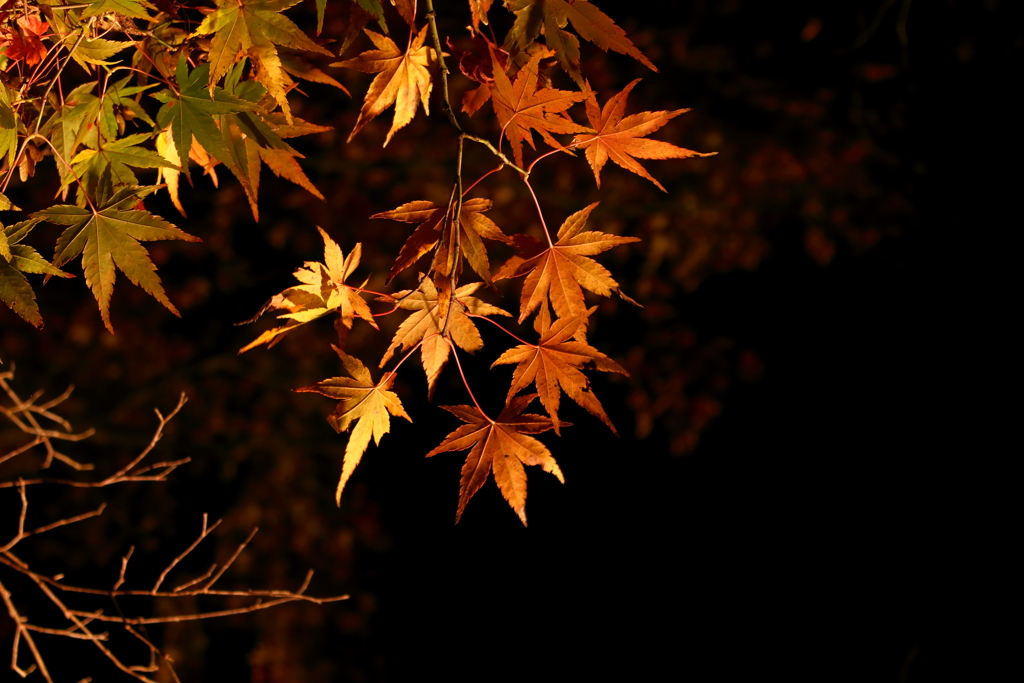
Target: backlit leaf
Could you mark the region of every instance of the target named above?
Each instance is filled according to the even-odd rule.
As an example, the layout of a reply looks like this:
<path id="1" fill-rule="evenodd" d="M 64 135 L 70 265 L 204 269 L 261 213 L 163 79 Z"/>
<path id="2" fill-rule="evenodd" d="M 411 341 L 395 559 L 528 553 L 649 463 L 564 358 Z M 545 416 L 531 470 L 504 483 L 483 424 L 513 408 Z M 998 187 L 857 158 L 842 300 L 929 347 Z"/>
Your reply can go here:
<path id="1" fill-rule="evenodd" d="M 525 510 L 527 479 L 524 465 L 538 465 L 564 483 L 564 476 L 550 452 L 541 442 L 529 435 L 541 433 L 552 428 L 552 421 L 545 416 L 521 413 L 537 395 L 531 394 L 513 398 L 496 419 L 492 421 L 475 407 L 465 405 L 441 406 L 466 423 L 448 435 L 442 443 L 428 453 L 427 458 L 443 452 L 470 450 L 461 472 L 460 495 L 456 516 L 456 523 L 460 520 L 467 503 L 492 474 L 503 496 L 525 525 L 527 521 Z"/>
<path id="2" fill-rule="evenodd" d="M 339 505 L 344 487 L 368 446 L 371 436 L 378 446 L 382 436 L 390 431 L 390 415 L 412 421 L 405 411 L 398 396 L 389 390 L 394 374 L 388 372 L 379 383 L 374 383 L 368 370 L 362 362 L 334 347 L 350 377 L 335 377 L 295 390 L 299 392 L 315 392 L 341 401 L 327 420 L 338 433 L 346 431 L 355 424 L 347 444 L 340 478 L 336 490 L 336 501 Z"/>

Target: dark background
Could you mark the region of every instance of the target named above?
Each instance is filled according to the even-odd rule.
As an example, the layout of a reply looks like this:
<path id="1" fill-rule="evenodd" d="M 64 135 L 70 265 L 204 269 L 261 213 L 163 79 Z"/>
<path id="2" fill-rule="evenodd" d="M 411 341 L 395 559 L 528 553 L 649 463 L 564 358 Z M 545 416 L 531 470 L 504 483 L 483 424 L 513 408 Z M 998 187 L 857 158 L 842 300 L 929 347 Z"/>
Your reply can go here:
<path id="1" fill-rule="evenodd" d="M 68 406 L 77 424 L 98 426 L 92 452 L 98 460 L 146 441 L 152 405 L 169 407 L 180 389 L 193 397 L 162 448 L 194 462 L 170 484 L 112 494 L 112 509 L 82 537 L 89 549 L 77 556 L 59 539 L 39 550 L 42 566 L 75 568 L 84 582 L 105 583 L 128 543 L 141 544 L 138 573 L 146 576 L 191 539 L 202 511 L 227 517 L 218 554 L 259 523 L 253 561 L 239 565 L 238 583 L 283 585 L 315 567 L 314 593 L 352 593 L 352 601 L 324 608 L 302 607 L 159 632 L 186 680 L 406 681 L 432 672 L 449 680 L 618 676 L 628 679 L 744 680 L 753 676 L 862 681 L 989 680 L 1005 643 L 978 622 L 990 562 L 986 531 L 1011 512 L 1006 498 L 985 494 L 1008 452 L 996 438 L 1012 416 L 995 380 L 1017 370 L 1010 347 L 1011 235 L 1020 222 L 1004 213 L 1018 182 L 1019 127 L 1011 127 L 1012 97 L 1020 88 L 1021 16 L 1010 2 L 710 2 L 600 3 L 658 63 L 661 74 L 585 47 L 603 98 L 642 75 L 629 110 L 694 107 L 655 137 L 720 155 L 699 161 L 651 163 L 667 194 L 609 165 L 598 195 L 584 166 L 554 166 L 547 204 L 560 218 L 600 196 L 604 219 L 663 247 L 603 259 L 646 307 L 643 312 L 609 304 L 599 312 L 591 342 L 634 369 L 635 383 L 596 380 L 597 391 L 623 436 L 617 440 L 579 409 L 565 412 L 577 425 L 550 444 L 568 483 L 530 472 L 529 527 L 524 529 L 490 483 L 453 527 L 460 456 L 421 457 L 456 425 L 428 404 L 415 367 L 397 386 L 416 426 L 402 424 L 366 454 L 338 511 L 331 498 L 345 443 L 322 420 L 331 402 L 288 390 L 339 372 L 326 346 L 330 329 L 297 332 L 277 348 L 234 356 L 258 331 L 231 326 L 289 283 L 292 268 L 320 254 L 312 224 L 320 223 L 348 249 L 357 241 L 378 241 L 363 263 L 380 272 L 406 233 L 359 217 L 447 189 L 451 158 L 439 121 L 418 119 L 380 151 L 390 112 L 345 146 L 368 77 L 342 73 L 354 102 L 312 85 L 303 117 L 339 128 L 307 146 L 309 176 L 329 198 L 323 205 L 265 177 L 258 227 L 226 172 L 218 194 L 197 187 L 181 227 L 204 238 L 203 245 L 161 245 L 153 252 L 183 320 L 174 320 L 122 280 L 112 310 L 118 337 L 106 335 L 81 283 L 50 283 L 39 295 L 48 327 L 39 335 L 4 310 L 0 357 L 18 362 L 20 380 L 57 391 L 74 381 L 80 398 Z M 468 364 L 484 401 L 500 402 L 508 372 L 486 375 L 487 350 Z M 466 401 L 455 384 L 440 387 L 438 404 Z M 652 426 L 635 437 L 633 409 L 649 413 Z M 681 398 L 659 414 L 650 405 L 674 392 Z M 455 32 L 462 18 L 447 21 L 441 3 L 442 32 Z M 54 495 L 45 510 L 81 503 Z M 64 678 L 85 676 L 86 654 Z M 349 348 L 380 343 L 364 333 Z M 485 329 L 490 349 L 505 342 Z M 645 218 L 662 213 L 668 229 Z"/>

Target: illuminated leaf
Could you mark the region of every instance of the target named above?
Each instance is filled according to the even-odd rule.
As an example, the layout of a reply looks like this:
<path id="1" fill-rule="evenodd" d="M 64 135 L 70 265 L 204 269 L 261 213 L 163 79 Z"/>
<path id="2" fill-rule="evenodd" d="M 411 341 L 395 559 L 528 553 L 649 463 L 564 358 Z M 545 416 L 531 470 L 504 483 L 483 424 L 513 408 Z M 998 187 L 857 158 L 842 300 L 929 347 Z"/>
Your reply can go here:
<path id="1" fill-rule="evenodd" d="M 510 314 L 471 295 L 481 288 L 482 283 L 473 283 L 462 286 L 454 292 L 453 303 L 448 310 L 447 327 L 442 331 L 445 322 L 439 310 L 439 297 L 437 289 L 431 279 L 423 277 L 417 290 L 404 290 L 393 295 L 398 307 L 413 312 L 400 325 L 380 364 L 382 368 L 392 357 L 396 351 L 404 351 L 422 342 L 420 348 L 423 366 L 427 377 L 429 395 L 433 394 L 437 378 L 448 360 L 450 347 L 446 339 L 450 340 L 467 352 L 473 353 L 483 348 L 483 340 L 468 313 L 484 316 Z"/>
<path id="2" fill-rule="evenodd" d="M 139 241 L 178 239 L 188 241 L 200 240 L 147 211 L 134 209 L 142 192 L 137 188 L 123 188 L 105 200 L 87 208 L 68 205 L 57 205 L 32 214 L 32 218 L 39 219 L 68 227 L 58 239 L 53 264 L 58 268 L 81 254 L 86 281 L 97 301 L 105 326 L 113 332 L 108 310 L 118 268 L 135 284 L 141 287 L 177 316 L 178 311 L 167 297 L 148 253 Z"/>
<path id="3" fill-rule="evenodd" d="M 291 114 L 286 95 L 284 70 L 276 46 L 331 55 L 329 51 L 314 42 L 293 22 L 280 13 L 296 4 L 300 0 L 215 0 L 218 9 L 205 18 L 193 35 L 213 35 L 209 56 L 209 84 L 210 90 L 231 68 L 243 53 L 252 60 L 256 79 L 265 86 L 290 121 Z"/>
<path id="4" fill-rule="evenodd" d="M 531 394 L 513 398 L 493 422 L 475 407 L 464 405 L 442 407 L 467 423 L 449 434 L 440 445 L 427 453 L 427 458 L 443 452 L 470 450 L 461 471 L 460 496 L 456 516 L 456 523 L 460 520 L 467 503 L 492 474 L 503 496 L 526 526 L 526 511 L 527 477 L 523 465 L 538 465 L 564 483 L 564 476 L 549 450 L 538 440 L 528 435 L 541 433 L 552 428 L 552 421 L 545 416 L 521 413 L 537 395 Z"/>
<path id="5" fill-rule="evenodd" d="M 345 67 L 368 73 L 378 74 L 371 83 L 355 126 L 349 137 L 349 142 L 370 121 L 390 106 L 395 105 L 395 113 L 392 126 L 384 142 L 385 147 L 396 131 L 408 124 L 414 117 L 420 102 L 425 113 L 429 114 L 429 97 L 432 87 L 429 69 L 436 60 L 434 48 L 424 45 L 428 28 L 424 26 L 411 42 L 407 50 L 403 51 L 389 38 L 368 29 L 364 30 L 378 49 L 365 52 L 355 58 L 336 63 L 331 66 Z"/>
<path id="6" fill-rule="evenodd" d="M 623 118 L 627 96 L 640 79 L 635 79 L 620 92 L 608 100 L 603 109 L 599 109 L 592 92 L 585 103 L 588 117 L 596 133 L 576 136 L 573 141 L 574 147 L 586 150 L 586 156 L 593 170 L 598 187 L 600 187 L 600 172 L 609 158 L 618 165 L 651 181 L 661 190 L 666 190 L 636 159 L 662 159 L 712 156 L 716 153 L 701 153 L 678 147 L 666 142 L 644 139 L 649 135 L 662 127 L 673 118 L 690 110 L 688 109 L 640 113 Z"/>
<path id="7" fill-rule="evenodd" d="M 500 125 L 512 146 L 517 165 L 523 165 L 523 141 L 533 147 L 532 130 L 536 130 L 548 145 L 560 150 L 563 146 L 553 138 L 551 133 L 564 134 L 592 132 L 590 128 L 579 125 L 563 114 L 572 105 L 585 99 L 586 93 L 544 88 L 537 90 L 540 54 L 535 54 L 519 72 L 513 85 L 506 75 L 497 52 L 492 50 L 494 82 L 491 91 L 492 104 Z"/>
<path id="8" fill-rule="evenodd" d="M 346 431 L 355 424 L 347 444 L 340 478 L 336 490 L 336 502 L 340 504 L 341 495 L 344 487 L 368 446 L 371 436 L 378 446 L 383 435 L 390 431 L 390 415 L 412 421 L 405 411 L 398 396 L 389 389 L 394 375 L 388 372 L 380 383 L 374 383 L 366 366 L 359 360 L 334 347 L 350 377 L 335 377 L 295 390 L 299 392 L 315 392 L 341 401 L 327 420 L 338 433 Z"/>
<path id="9" fill-rule="evenodd" d="M 516 235 L 514 239 L 521 253 L 508 260 L 494 276 L 495 280 L 526 275 L 522 290 L 519 322 L 525 320 L 528 315 L 547 300 L 559 318 L 580 318 L 586 310 L 581 287 L 603 296 L 609 296 L 619 288 L 608 270 L 589 257 L 601 253 L 618 245 L 639 241 L 636 237 L 617 236 L 595 231 L 582 232 L 588 217 L 598 203 L 594 203 L 569 217 L 559 229 L 557 242 L 550 246 L 526 235 Z"/>
<path id="10" fill-rule="evenodd" d="M 583 342 L 571 340 L 581 325 L 585 326 L 586 318 L 561 318 L 550 325 L 546 315 L 538 316 L 541 337 L 537 345 L 523 344 L 505 351 L 491 366 L 517 363 L 507 400 L 533 383 L 536 387 L 541 401 L 552 420 L 556 434 L 561 430 L 557 412 L 562 391 L 617 433 L 597 398 L 590 389 L 589 379 L 579 370 L 591 369 L 622 374 L 628 374 L 620 365 L 596 349 Z"/>

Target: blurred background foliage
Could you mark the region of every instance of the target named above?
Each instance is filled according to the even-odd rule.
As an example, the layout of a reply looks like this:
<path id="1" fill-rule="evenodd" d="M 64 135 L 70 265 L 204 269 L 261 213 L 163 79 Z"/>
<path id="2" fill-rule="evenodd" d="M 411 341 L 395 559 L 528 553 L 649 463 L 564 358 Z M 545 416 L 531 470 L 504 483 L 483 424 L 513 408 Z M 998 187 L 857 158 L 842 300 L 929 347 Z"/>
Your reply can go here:
<path id="1" fill-rule="evenodd" d="M 633 603 L 630 585 L 604 585 L 601 597 L 565 587 L 575 579 L 593 588 L 595 564 L 658 563 L 678 531 L 656 517 L 642 534 L 629 510 L 641 498 L 682 496 L 713 504 L 698 488 L 707 464 L 702 440 L 717 429 L 756 429 L 728 418 L 734 400 L 743 416 L 762 409 L 781 415 L 776 398 L 751 386 L 786 386 L 776 373 L 812 342 L 799 337 L 819 316 L 852 315 L 871 322 L 858 300 L 884 301 L 887 285 L 863 284 L 877 271 L 886 283 L 903 283 L 908 256 L 922 243 L 921 195 L 934 173 L 927 140 L 919 126 L 941 113 L 923 111 L 920 91 L 935 87 L 935 73 L 969 74 L 1021 52 L 1021 31 L 1006 2 L 813 1 L 675 0 L 656 3 L 601 2 L 661 70 L 657 75 L 618 55 L 584 48 L 584 69 L 602 100 L 639 76 L 629 111 L 693 108 L 660 132 L 660 139 L 718 156 L 649 164 L 667 192 L 617 168 L 606 172 L 599 192 L 583 159 L 557 154 L 538 167 L 536 186 L 554 224 L 592 200 L 602 200 L 593 222 L 600 230 L 641 236 L 644 242 L 606 255 L 604 262 L 643 309 L 603 299 L 589 339 L 631 371 L 631 379 L 595 378 L 596 390 L 625 438 L 614 442 L 581 410 L 565 415 L 578 425 L 551 446 L 570 480 L 564 489 L 538 480 L 531 491 L 531 530 L 518 530 L 498 499 L 481 493 L 458 528 L 450 529 L 456 498 L 457 458 L 421 458 L 454 427 L 446 413 L 426 404 L 423 374 L 414 366 L 399 376 L 396 389 L 413 418 L 368 452 L 338 510 L 332 495 L 346 442 L 324 422 L 332 402 L 290 390 L 339 373 L 330 323 L 305 325 L 272 350 L 235 353 L 272 322 L 234 327 L 290 283 L 292 269 L 321 255 L 319 224 L 347 250 L 361 241 L 364 269 L 380 287 L 408 227 L 366 217 L 414 199 L 446 200 L 452 173 L 454 138 L 437 111 L 417 118 L 382 150 L 387 116 L 345 145 L 370 77 L 352 71 L 330 70 L 357 98 L 317 84 L 302 84 L 308 98 L 292 98 L 295 114 L 336 130 L 296 141 L 309 176 L 328 199 L 322 202 L 277 178 L 264 175 L 260 224 L 253 223 L 242 189 L 224 173 L 218 190 L 196 172 L 182 196 L 190 217 L 179 224 L 203 243 L 154 243 L 150 248 L 180 321 L 127 282 L 118 287 L 111 312 L 117 335 L 107 334 L 81 277 L 37 288 L 46 326 L 40 332 L 0 309 L 0 355 L 22 389 L 78 387 L 65 412 L 77 428 L 96 427 L 98 434 L 80 447 L 111 470 L 150 436 L 153 406 L 169 408 L 183 390 L 191 399 L 159 448 L 193 460 L 166 485 L 126 487 L 111 495 L 104 517 L 37 546 L 42 567 L 106 583 L 127 546 L 135 543 L 139 574 L 176 554 L 198 530 L 202 511 L 225 518 L 216 547 L 194 558 L 195 570 L 259 525 L 260 531 L 231 578 L 249 586 L 296 586 L 307 568 L 316 569 L 312 592 L 352 594 L 351 601 L 324 609 L 292 605 L 246 617 L 166 628 L 161 639 L 186 681 L 285 682 L 406 680 L 403 675 L 456 659 L 459 637 L 424 633 L 450 621 L 507 634 L 527 617 L 503 615 L 501 582 L 536 582 L 544 570 L 563 577 L 562 589 L 539 589 L 523 605 L 555 615 L 547 633 L 580 628 L 591 600 L 612 601 L 603 630 L 651 618 L 653 607 Z M 535 210 L 507 171 L 481 186 L 496 205 L 490 216 L 509 231 L 537 230 Z M 467 365 L 484 401 L 501 401 L 501 382 L 489 383 L 486 367 L 506 341 L 484 328 L 485 350 Z M 385 348 L 398 321 L 388 317 L 379 334 L 358 322 L 347 346 L 371 365 Z M 28 185 L 12 185 L 10 199 L 27 210 L 47 204 L 59 181 L 41 171 Z M 869 663 L 898 681 L 916 641 L 899 636 Z M 441 34 L 459 37 L 466 3 L 437 1 Z M 665 480 L 644 490 L 611 489 L 619 469 L 644 471 Z M 92 503 L 85 492 L 46 503 L 39 517 Z M 438 405 L 465 401 L 451 371 L 438 388 Z M 487 171 L 492 159 L 470 148 L 465 178 Z M 323 35 L 341 36 L 345 27 L 331 3 Z M 700 595 L 700 584 L 657 570 L 652 581 L 679 582 Z M 689 527 L 691 545 L 727 543 Z M 475 131 L 497 134 L 484 110 L 472 122 Z M 174 218 L 165 194 L 149 204 L 154 213 Z M 809 349 L 807 357 L 842 365 L 829 349 Z M 816 287 L 846 292 L 846 299 L 826 301 Z M 630 524 L 593 530 L 618 513 Z M 794 294 L 806 300 L 779 302 L 756 295 Z M 68 670 L 87 672 L 86 647 Z M 455 76 L 452 101 L 473 83 Z M 534 566 L 518 558 L 549 558 L 554 569 Z M 588 529 L 559 553 L 569 530 Z M 311 26 L 313 2 L 296 12 Z M 728 477 L 708 485 L 721 494 Z"/>

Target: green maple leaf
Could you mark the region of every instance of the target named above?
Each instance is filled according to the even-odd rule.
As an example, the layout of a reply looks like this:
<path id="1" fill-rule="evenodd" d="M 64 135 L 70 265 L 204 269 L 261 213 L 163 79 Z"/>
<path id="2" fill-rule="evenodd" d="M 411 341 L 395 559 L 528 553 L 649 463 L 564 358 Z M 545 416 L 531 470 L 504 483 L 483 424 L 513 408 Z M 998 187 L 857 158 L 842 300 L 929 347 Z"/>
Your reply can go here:
<path id="1" fill-rule="evenodd" d="M 120 133 L 115 107 L 121 107 L 134 113 L 136 118 L 143 120 L 152 126 L 154 122 L 145 111 L 131 96 L 157 85 L 129 86 L 130 76 L 108 85 L 100 97 L 91 93 L 96 83 L 86 83 L 76 88 L 65 96 L 64 103 L 39 131 L 49 137 L 59 156 L 57 165 L 61 178 L 61 187 L 65 188 L 75 179 L 69 167 L 79 146 L 84 143 L 93 150 L 98 149 L 104 140 L 115 141 Z"/>
<path id="2" fill-rule="evenodd" d="M 33 290 L 24 274 L 29 273 L 70 277 L 74 276 L 53 266 L 32 248 L 19 243 L 40 220 L 31 219 L 5 227 L 0 224 L 0 299 L 18 315 L 37 328 L 43 324 Z"/>
<path id="3" fill-rule="evenodd" d="M 283 140 L 273 116 L 269 116 L 258 106 L 268 92 L 259 82 L 240 80 L 244 65 L 244 59 L 230 70 L 225 79 L 224 90 L 229 95 L 254 105 L 256 110 L 223 115 L 217 117 L 227 154 L 226 158 L 222 160 L 243 186 L 250 204 L 255 220 L 259 219 L 257 200 L 261 165 L 265 164 L 275 174 L 299 185 L 321 200 L 323 196 L 307 177 L 296 160 L 304 157 Z M 292 123 L 305 123 L 298 119 L 292 119 Z M 270 121 L 264 119 L 265 114 Z"/>
<path id="4" fill-rule="evenodd" d="M 150 19 L 150 15 L 146 12 L 145 7 L 153 8 L 155 6 L 145 0 L 99 0 L 92 3 L 82 12 L 81 16 L 83 19 L 95 16 L 100 16 L 104 14 L 111 13 L 119 14 L 140 19 Z"/>
<path id="5" fill-rule="evenodd" d="M 265 86 L 290 120 L 290 110 L 286 97 L 286 78 L 276 46 L 320 53 L 331 57 L 331 52 L 316 44 L 293 22 L 280 13 L 299 2 L 299 0 L 214 0 L 219 8 L 205 18 L 193 35 L 213 35 L 209 53 L 209 88 L 213 87 L 228 72 L 238 59 L 239 54 L 243 53 L 252 59 L 256 79 Z"/>
<path id="6" fill-rule="evenodd" d="M 13 165 L 18 144 L 17 133 L 18 116 L 12 106 L 10 94 L 5 85 L 0 84 L 0 161 L 6 160 L 8 165 Z M 14 94 L 17 99 L 17 93 Z"/>
<path id="7" fill-rule="evenodd" d="M 98 182 L 108 173 L 112 186 L 138 185 L 138 180 L 129 167 L 142 168 L 177 168 L 154 151 L 139 147 L 138 143 L 150 138 L 150 134 L 136 134 L 111 142 L 104 143 L 100 148 L 83 150 L 72 161 L 73 168 L 81 182 L 80 191 L 90 196 L 95 196 Z"/>
<path id="8" fill-rule="evenodd" d="M 210 64 L 206 62 L 189 73 L 183 51 L 179 56 L 176 72 L 176 79 L 179 89 L 177 93 L 166 88 L 152 96 L 165 104 L 157 113 L 157 124 L 162 129 L 170 125 L 175 146 L 178 151 L 181 169 L 186 169 L 193 135 L 210 154 L 226 165 L 230 157 L 228 148 L 213 116 L 258 109 L 256 105 L 238 98 L 217 87 L 208 92 L 206 88 Z"/>
<path id="9" fill-rule="evenodd" d="M 110 57 L 135 44 L 131 41 L 116 41 L 103 38 L 81 38 L 84 29 L 67 34 L 64 40 L 64 44 L 75 60 L 86 70 L 90 70 L 89 64 L 104 66 L 115 66 L 115 62 L 107 61 Z"/>
<path id="10" fill-rule="evenodd" d="M 69 205 L 57 205 L 31 215 L 31 219 L 42 220 L 67 227 L 57 241 L 53 264 L 59 267 L 81 254 L 86 281 L 97 300 L 102 318 L 107 329 L 113 332 L 109 314 L 109 307 L 117 270 L 121 270 L 134 284 L 141 287 L 178 317 L 178 312 L 165 294 L 155 267 L 141 241 L 176 239 L 191 241 L 200 240 L 147 211 L 135 209 L 140 197 L 156 188 L 122 188 L 122 189 L 86 208 Z"/>

